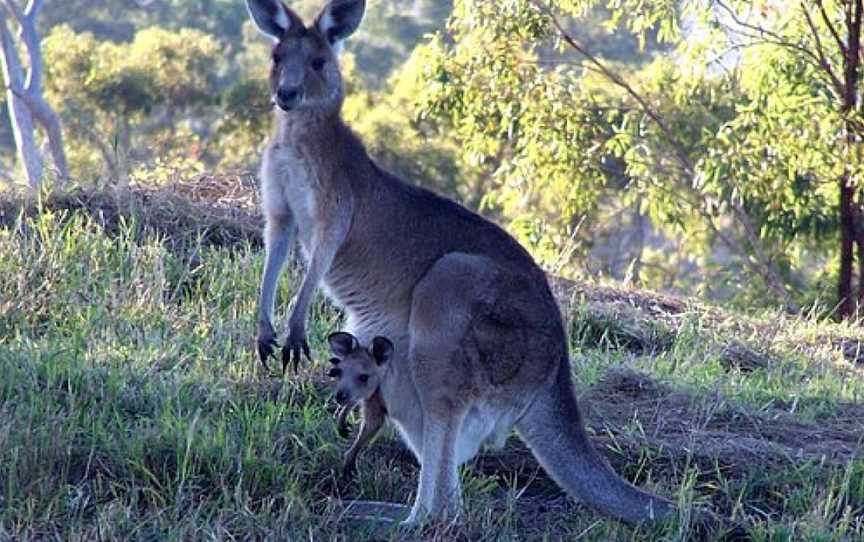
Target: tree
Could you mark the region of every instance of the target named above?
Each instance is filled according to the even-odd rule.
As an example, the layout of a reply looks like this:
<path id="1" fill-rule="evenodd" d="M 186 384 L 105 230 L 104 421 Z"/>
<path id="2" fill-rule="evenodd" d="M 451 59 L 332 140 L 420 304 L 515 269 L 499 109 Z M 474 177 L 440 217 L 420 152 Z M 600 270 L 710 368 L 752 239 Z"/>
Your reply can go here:
<path id="1" fill-rule="evenodd" d="M 840 255 L 837 279 L 841 315 L 850 315 L 850 248 L 861 236 L 860 149 L 860 105 L 851 89 L 860 90 L 860 15 L 857 1 L 800 3 L 791 11 L 770 0 L 760 2 L 701 0 L 682 3 L 621 0 L 611 5 L 606 28 L 628 30 L 642 40 L 651 35 L 672 47 L 672 53 L 636 68 L 604 59 L 575 37 L 574 24 L 600 2 L 523 0 L 504 4 L 482 0 L 457 1 L 448 29 L 453 33 L 430 44 L 425 93 L 420 102 L 426 114 L 449 126 L 467 156 L 491 165 L 497 182 L 491 199 L 516 226 L 539 213 L 542 227 L 527 231 L 527 239 L 559 246 L 582 216 L 596 217 L 605 200 L 629 202 L 648 214 L 655 226 L 686 239 L 688 251 L 704 254 L 703 271 L 717 266 L 761 280 L 737 280 L 751 289 L 762 286 L 770 298 L 793 310 L 813 296 L 806 292 L 816 282 L 823 254 Z M 830 179 L 840 179 L 840 205 L 831 202 Z M 841 250 L 828 250 L 826 242 L 839 237 Z M 842 141 L 845 152 L 838 157 L 835 143 Z M 552 47 L 561 52 L 557 59 L 546 52 Z M 688 21 L 688 33 L 681 30 L 684 16 Z"/>
<path id="2" fill-rule="evenodd" d="M 146 161 L 158 153 L 167 152 L 166 146 L 190 145 L 189 133 L 178 131 L 178 117 L 215 103 L 218 99 L 217 76 L 220 68 L 218 44 L 214 38 L 197 30 L 185 29 L 174 31 L 153 27 L 139 31 L 131 42 L 119 44 L 98 40 L 90 33 L 76 33 L 67 26 L 54 27 L 44 41 L 45 53 L 48 60 L 48 93 L 63 104 L 62 113 L 76 139 L 90 145 L 77 145 L 69 150 L 82 170 L 91 170 L 96 163 L 95 150 L 113 181 L 124 181 L 134 163 Z"/>
<path id="3" fill-rule="evenodd" d="M 34 120 L 44 129 L 58 178 L 62 182 L 69 178 L 59 117 L 43 97 L 43 62 L 40 39 L 36 27 L 36 19 L 43 4 L 42 0 L 30 0 L 26 7 L 22 7 L 17 0 L 4 0 L 0 15 L 0 44 L 2 48 L 2 60 L 4 79 L 6 83 L 8 109 L 13 128 L 17 150 L 31 188 L 38 188 L 42 180 L 43 170 L 42 156 L 35 143 Z M 19 26 L 19 35 L 29 59 L 26 75 L 19 56 L 16 42 L 11 33 L 7 21 L 10 16 Z"/>
<path id="4" fill-rule="evenodd" d="M 731 139 L 778 151 L 789 161 L 782 165 L 772 158 L 752 159 L 752 152 L 737 153 L 744 158 L 742 165 L 749 168 L 758 166 L 788 180 L 787 186 L 800 188 L 801 181 L 809 185 L 804 197 L 816 196 L 825 207 L 834 206 L 833 233 L 838 238 L 836 291 L 838 316 L 848 319 L 861 311 L 864 298 L 864 195 L 861 182 L 862 162 L 860 151 L 864 127 L 861 102 L 862 0 L 799 2 L 782 11 L 778 3 L 769 1 L 751 2 L 714 0 L 710 23 L 723 31 L 725 45 L 741 48 L 745 67 L 751 76 L 749 94 L 767 106 L 751 111 L 752 122 L 737 122 L 729 126 Z M 835 203 L 827 202 L 827 179 L 835 179 Z M 854 264 L 856 245 L 859 264 L 857 294 L 854 287 Z M 788 133 L 819 135 L 814 138 L 787 138 Z M 775 128 L 766 133 L 766 125 Z M 842 152 L 837 154 L 838 141 Z"/>

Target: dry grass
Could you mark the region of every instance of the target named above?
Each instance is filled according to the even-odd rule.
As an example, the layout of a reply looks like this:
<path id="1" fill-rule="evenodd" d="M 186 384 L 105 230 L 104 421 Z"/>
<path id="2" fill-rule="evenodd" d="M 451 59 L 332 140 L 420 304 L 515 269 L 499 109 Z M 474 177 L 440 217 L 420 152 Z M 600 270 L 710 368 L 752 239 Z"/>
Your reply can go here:
<path id="1" fill-rule="evenodd" d="M 261 246 L 261 230 L 262 222 L 258 209 L 257 192 L 254 178 L 250 176 L 223 176 L 204 175 L 188 180 L 181 180 L 158 186 L 136 184 L 120 189 L 95 189 L 79 188 L 67 193 L 50 194 L 37 200 L 26 196 L 0 198 L 0 227 L 9 228 L 17 222 L 21 213 L 32 217 L 44 212 L 63 212 L 84 213 L 111 235 L 117 235 L 126 224 L 134 223 L 140 237 L 159 237 L 177 250 L 198 244 L 218 246 L 229 246 L 247 243 L 253 246 Z"/>

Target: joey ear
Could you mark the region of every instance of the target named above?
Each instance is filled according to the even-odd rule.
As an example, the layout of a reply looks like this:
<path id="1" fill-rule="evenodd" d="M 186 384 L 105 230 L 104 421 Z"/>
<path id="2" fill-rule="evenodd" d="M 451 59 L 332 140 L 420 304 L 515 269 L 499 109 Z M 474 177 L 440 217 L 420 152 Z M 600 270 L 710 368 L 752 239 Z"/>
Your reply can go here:
<path id="1" fill-rule="evenodd" d="M 359 342 L 352 334 L 345 332 L 334 332 L 328 336 L 328 341 L 332 352 L 338 356 L 347 356 L 358 348 L 359 348 Z"/>
<path id="2" fill-rule="evenodd" d="M 394 347 L 391 341 L 384 337 L 376 336 L 373 340 L 370 348 L 370 352 L 378 365 L 384 365 L 393 357 Z"/>
<path id="3" fill-rule="evenodd" d="M 354 33 L 359 26 L 365 10 L 365 0 L 332 0 L 323 9 L 316 19 L 315 26 L 319 33 L 326 38 L 329 44 L 334 47 L 340 42 Z"/>
<path id="4" fill-rule="evenodd" d="M 246 0 L 247 9 L 253 21 L 259 30 L 266 35 L 278 41 L 287 32 L 294 27 L 302 24 L 298 16 L 284 5 L 281 0 Z"/>

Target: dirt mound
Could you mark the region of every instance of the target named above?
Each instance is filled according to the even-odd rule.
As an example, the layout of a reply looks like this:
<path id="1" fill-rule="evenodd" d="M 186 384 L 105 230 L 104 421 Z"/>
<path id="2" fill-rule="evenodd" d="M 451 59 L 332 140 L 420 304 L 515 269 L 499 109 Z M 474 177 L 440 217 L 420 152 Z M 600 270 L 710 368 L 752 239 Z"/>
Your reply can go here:
<path id="1" fill-rule="evenodd" d="M 257 210 L 257 191 L 253 176 L 224 176 L 202 175 L 194 178 L 157 186 L 142 184 L 134 184 L 122 189 L 93 189 L 79 188 L 67 193 L 54 193 L 40 200 L 29 198 L 0 198 L 0 226 L 8 228 L 15 225 L 21 213 L 33 216 L 45 211 L 58 212 L 85 212 L 111 234 L 117 234 L 124 225 L 136 227 L 136 233 L 144 237 L 156 235 L 163 239 L 173 248 L 180 249 L 200 242 L 206 245 L 229 246 L 243 244 L 261 245 L 261 220 Z"/>
<path id="2" fill-rule="evenodd" d="M 704 472 L 717 469 L 729 478 L 742 478 L 747 474 L 770 468 L 789 467 L 809 462 L 842 468 L 852 459 L 864 457 L 861 436 L 864 432 L 864 421 L 856 416 L 859 405 L 841 405 L 837 416 L 814 423 L 803 423 L 784 410 L 776 409 L 756 413 L 731 405 L 720 395 L 699 400 L 684 392 L 673 392 L 644 374 L 627 369 L 612 369 L 582 399 L 588 410 L 588 420 L 597 430 L 599 440 L 620 445 L 637 455 L 649 449 L 674 470 L 681 469 L 687 458 Z M 624 430 L 636 418 L 641 428 L 629 431 Z"/>
<path id="3" fill-rule="evenodd" d="M 837 354 L 854 368 L 864 366 L 864 337 L 839 334 L 792 337 L 784 335 L 788 322 L 782 318 L 761 320 L 730 313 L 695 301 L 645 290 L 607 286 L 550 276 L 550 284 L 565 313 L 571 317 L 571 337 L 585 346 L 625 350 L 638 355 L 652 355 L 665 351 L 673 345 L 687 317 L 695 315 L 704 327 L 723 331 L 727 338 L 719 341 L 707 336 L 721 362 L 730 369 L 751 371 L 767 367 L 783 356 L 773 351 L 773 345 L 780 344 L 784 351 L 795 351 L 808 358 L 821 359 Z M 258 209 L 258 192 L 252 175 L 205 175 L 161 185 L 134 184 L 122 189 L 77 189 L 67 193 L 54 193 L 39 201 L 0 195 L 0 227 L 13 227 L 22 212 L 32 216 L 46 210 L 54 212 L 85 212 L 111 235 L 130 225 L 141 238 L 157 236 L 176 252 L 184 252 L 199 244 L 221 246 L 249 245 L 260 248 L 262 219 Z"/>
<path id="4" fill-rule="evenodd" d="M 553 291 L 557 297 L 569 303 L 575 300 L 589 301 L 597 303 L 624 305 L 635 307 L 654 317 L 664 319 L 697 309 L 698 305 L 685 300 L 662 294 L 640 290 L 615 288 L 575 281 L 559 277 L 552 277 L 550 280 Z"/>
<path id="5" fill-rule="evenodd" d="M 645 290 L 607 286 L 550 276 L 550 284 L 563 309 L 571 321 L 571 336 L 584 346 L 625 350 L 638 355 L 652 355 L 665 351 L 674 345 L 683 324 L 696 318 L 705 329 L 723 330 L 724 339 L 713 333 L 706 338 L 722 363 L 731 370 L 751 371 L 768 367 L 787 352 L 796 352 L 808 358 L 829 361 L 838 355 L 854 368 L 864 366 L 864 337 L 846 333 L 791 336 L 787 334 L 788 322 L 784 317 L 757 319 L 731 313 L 696 301 Z M 133 227 L 142 238 L 157 236 L 176 252 L 187 252 L 198 244 L 222 246 L 249 245 L 260 248 L 262 219 L 258 209 L 258 195 L 255 179 L 250 175 L 202 175 L 158 186 L 135 184 L 123 189 L 77 189 L 71 192 L 51 194 L 40 201 L 6 196 L 0 197 L 0 227 L 13 227 L 22 211 L 31 216 L 45 210 L 56 212 L 85 212 L 108 232 L 115 235 L 122 227 Z"/>

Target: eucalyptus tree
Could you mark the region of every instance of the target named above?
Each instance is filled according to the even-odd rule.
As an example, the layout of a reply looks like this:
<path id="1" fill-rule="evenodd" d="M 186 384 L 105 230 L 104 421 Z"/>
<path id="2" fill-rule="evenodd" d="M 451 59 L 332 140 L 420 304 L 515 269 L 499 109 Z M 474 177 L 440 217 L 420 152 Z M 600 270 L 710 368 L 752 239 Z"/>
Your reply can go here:
<path id="1" fill-rule="evenodd" d="M 43 176 L 43 158 L 36 142 L 34 121 L 44 129 L 58 179 L 62 182 L 68 178 L 68 172 L 59 117 L 45 99 L 43 93 L 44 66 L 39 33 L 37 29 L 37 18 L 43 5 L 42 0 L 30 0 L 25 7 L 17 0 L 3 0 L 0 10 L 0 44 L 3 73 L 7 96 L 7 105 L 17 150 L 29 185 L 34 189 L 40 186 Z M 18 28 L 18 40 L 14 37 L 10 29 L 9 20 Z M 27 63 L 22 63 L 19 47 L 27 53 Z"/>
<path id="2" fill-rule="evenodd" d="M 158 140 L 181 138 L 179 145 L 192 145 L 179 130 L 177 116 L 218 101 L 217 79 L 220 68 L 219 44 L 212 36 L 194 29 L 169 30 L 153 26 L 139 31 L 129 43 L 102 42 L 89 32 L 77 33 L 67 26 L 57 26 L 44 40 L 48 76 L 46 84 L 48 95 L 63 105 L 61 112 L 71 133 L 75 135 L 75 145 L 70 145 L 70 155 L 79 172 L 92 171 L 95 164 L 104 165 L 110 179 L 123 182 L 134 162 L 146 160 L 159 150 Z"/>
<path id="3" fill-rule="evenodd" d="M 711 257 L 721 251 L 732 256 L 719 263 L 744 272 L 739 278 L 765 292 L 767 298 L 792 310 L 808 299 L 818 276 L 811 263 L 827 256 L 838 263 L 834 275 L 840 315 L 853 314 L 852 249 L 859 245 L 859 300 L 864 294 L 864 241 L 859 176 L 860 107 L 855 90 L 860 86 L 860 2 L 854 0 L 830 2 L 722 1 L 563 0 L 551 3 L 538 0 L 516 0 L 504 3 L 481 0 L 457 0 L 446 34 L 426 46 L 426 88 L 419 100 L 423 114 L 448 125 L 468 157 L 491 166 L 499 183 L 489 199 L 519 226 L 539 208 L 557 209 L 542 219 L 546 242 L 555 245 L 567 237 L 567 229 L 609 197 L 637 203 L 656 223 L 685 237 L 689 249 Z M 650 37 L 671 49 L 638 70 L 603 58 L 575 36 L 574 26 L 599 7 L 606 8 L 605 29 L 629 31 L 644 44 Z M 839 239 L 840 251 L 828 246 Z"/>

